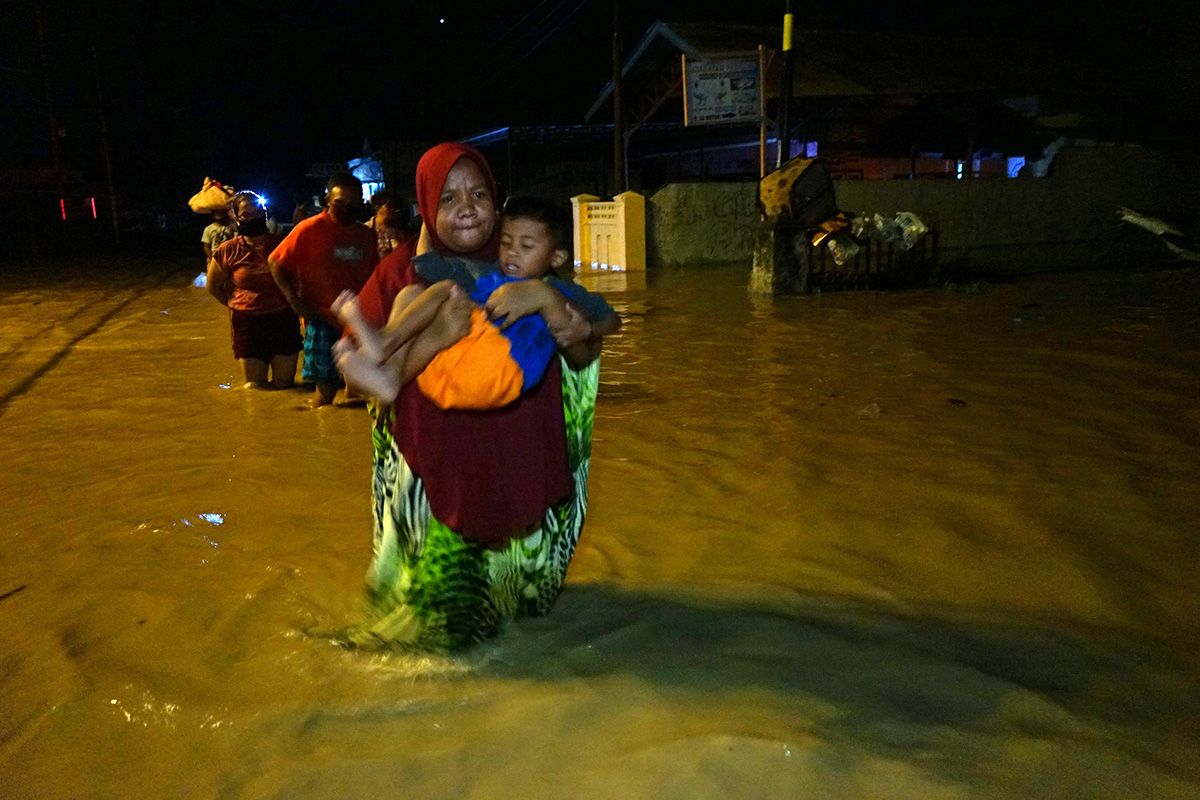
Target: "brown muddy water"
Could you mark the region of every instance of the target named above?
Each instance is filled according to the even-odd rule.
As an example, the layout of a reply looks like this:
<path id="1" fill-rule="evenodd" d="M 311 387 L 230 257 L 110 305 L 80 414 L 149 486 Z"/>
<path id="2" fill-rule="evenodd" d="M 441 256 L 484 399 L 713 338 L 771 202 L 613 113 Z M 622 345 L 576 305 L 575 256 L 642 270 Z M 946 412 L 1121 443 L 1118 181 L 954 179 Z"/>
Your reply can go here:
<path id="1" fill-rule="evenodd" d="M 0 798 L 1195 798 L 1200 795 L 1200 546 L 1200 272 L 1047 275 L 962 293 L 939 290 L 749 298 L 746 269 L 696 269 L 652 274 L 647 288 L 611 295 L 627 324 L 605 344 L 587 526 L 563 596 L 550 617 L 517 623 L 500 639 L 455 660 L 347 652 L 303 633 L 353 620 L 370 551 L 368 423 L 364 409 L 303 410 L 304 393 L 240 390 L 223 311 L 176 263 L 140 276 L 116 263 L 43 278 L 0 278 L 0 452 L 4 461 L 0 537 Z"/>

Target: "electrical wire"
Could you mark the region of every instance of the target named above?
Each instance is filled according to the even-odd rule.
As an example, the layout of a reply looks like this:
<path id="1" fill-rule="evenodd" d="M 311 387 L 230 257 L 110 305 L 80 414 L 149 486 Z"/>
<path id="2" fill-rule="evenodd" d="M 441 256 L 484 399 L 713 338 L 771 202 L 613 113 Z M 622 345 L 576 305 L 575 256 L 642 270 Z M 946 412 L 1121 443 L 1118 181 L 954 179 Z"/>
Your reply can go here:
<path id="1" fill-rule="evenodd" d="M 481 72 L 490 75 L 502 73 L 519 63 L 529 58 L 541 45 L 562 28 L 564 24 L 578 14 L 586 4 L 587 0 L 562 0 L 532 23 L 525 25 L 551 0 L 542 0 L 538 4 L 497 38 L 497 42 L 502 43 L 494 57 L 481 66 Z M 523 26 L 524 30 L 513 39 L 512 33 Z M 548 25 L 554 26 L 544 33 L 541 32 Z M 541 36 L 529 46 L 529 40 Z M 568 8 L 563 15 L 558 15 L 564 8 Z"/>

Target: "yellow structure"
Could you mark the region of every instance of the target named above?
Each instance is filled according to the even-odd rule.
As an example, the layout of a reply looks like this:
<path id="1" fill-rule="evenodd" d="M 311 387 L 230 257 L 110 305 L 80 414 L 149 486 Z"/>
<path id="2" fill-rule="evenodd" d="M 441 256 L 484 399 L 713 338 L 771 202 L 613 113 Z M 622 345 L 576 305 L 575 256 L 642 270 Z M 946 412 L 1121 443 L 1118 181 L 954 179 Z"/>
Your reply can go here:
<path id="1" fill-rule="evenodd" d="M 572 198 L 574 229 L 574 264 L 576 273 L 644 271 L 646 263 L 645 217 L 645 200 L 640 194 L 626 191 L 615 196 L 612 201 L 600 201 L 598 197 L 584 194 Z"/>

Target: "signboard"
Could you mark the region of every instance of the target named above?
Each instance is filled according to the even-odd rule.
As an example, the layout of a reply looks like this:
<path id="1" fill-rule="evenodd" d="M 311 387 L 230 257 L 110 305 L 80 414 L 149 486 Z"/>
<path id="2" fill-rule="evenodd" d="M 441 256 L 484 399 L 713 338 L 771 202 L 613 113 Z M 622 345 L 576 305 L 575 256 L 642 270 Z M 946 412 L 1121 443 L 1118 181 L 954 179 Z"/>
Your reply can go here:
<path id="1" fill-rule="evenodd" d="M 757 122 L 760 117 L 760 98 L 761 76 L 758 56 L 744 56 L 697 59 L 683 56 L 684 108 L 684 125 L 698 125 L 750 121 Z"/>

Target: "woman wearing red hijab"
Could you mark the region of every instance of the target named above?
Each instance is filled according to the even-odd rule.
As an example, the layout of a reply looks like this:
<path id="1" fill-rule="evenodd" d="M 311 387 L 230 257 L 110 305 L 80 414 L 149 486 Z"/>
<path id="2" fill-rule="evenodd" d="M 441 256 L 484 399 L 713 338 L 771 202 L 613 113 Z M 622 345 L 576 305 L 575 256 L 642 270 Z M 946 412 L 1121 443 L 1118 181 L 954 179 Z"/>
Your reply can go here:
<path id="1" fill-rule="evenodd" d="M 375 527 L 374 558 L 366 580 L 370 605 L 367 622 L 345 632 L 346 642 L 361 647 L 395 646 L 442 651 L 457 650 L 496 634 L 511 617 L 548 612 L 559 594 L 584 521 L 593 414 L 598 381 L 599 342 L 590 337 L 590 325 L 573 315 L 579 324 L 557 335 L 563 357 L 552 362 L 540 384 L 506 407 L 483 411 L 438 409 L 410 380 L 390 408 L 375 408 L 373 501 Z M 497 256 L 497 199 L 494 179 L 483 155 L 465 144 L 445 143 L 428 150 L 417 165 L 417 201 L 429 247 L 445 254 L 492 262 Z M 414 244 L 404 244 L 380 262 L 357 299 L 366 319 L 382 327 L 399 290 L 420 280 L 413 269 Z M 511 308 L 521 308 L 521 292 L 544 290 L 538 281 L 511 283 Z"/>

